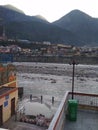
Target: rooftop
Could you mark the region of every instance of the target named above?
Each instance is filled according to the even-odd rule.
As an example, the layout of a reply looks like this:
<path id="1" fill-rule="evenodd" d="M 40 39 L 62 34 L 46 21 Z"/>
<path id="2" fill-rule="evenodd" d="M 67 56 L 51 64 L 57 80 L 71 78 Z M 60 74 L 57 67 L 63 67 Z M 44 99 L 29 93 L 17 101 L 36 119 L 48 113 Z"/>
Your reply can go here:
<path id="1" fill-rule="evenodd" d="M 66 120 L 65 127 L 65 129 L 63 130 L 97 130 L 98 128 L 98 111 L 91 111 L 87 110 L 89 111 L 85 110 L 78 110 L 77 115 L 77 120 L 76 121 L 72 121 Z"/>
<path id="2" fill-rule="evenodd" d="M 79 93 L 74 93 L 74 99 L 75 100 L 71 99 L 71 94 L 73 93 L 69 92 L 66 92 L 66 93 L 61 103 L 52 120 L 48 129 L 49 130 L 60 130 L 58 129 L 63 130 L 97 130 L 98 128 L 98 95 L 93 94 Z M 72 101 L 74 101 L 74 105 L 73 103 Z M 70 101 L 72 102 L 69 102 Z M 76 101 L 78 102 L 75 102 Z"/>
<path id="3" fill-rule="evenodd" d="M 16 122 L 15 120 L 15 116 L 14 116 L 12 117 L 8 120 L 8 121 L 3 124 L 2 128 L 5 128 L 11 130 L 45 130 L 45 128 L 31 124 L 27 123 L 29 124 L 21 122 Z"/>
<path id="4" fill-rule="evenodd" d="M 74 93 L 74 97 L 78 102 L 78 106 L 77 117 L 76 121 L 72 121 L 67 118 L 68 112 L 68 100 L 71 99 L 71 93 L 67 91 L 61 103 L 52 120 L 48 129 L 49 130 L 97 130 L 98 128 L 98 95 L 90 94 L 78 93 Z M 12 118 L 3 125 L 3 128 L 9 128 L 11 130 L 23 130 L 21 129 L 28 130 L 26 129 L 35 130 L 45 130 L 45 128 L 40 126 L 35 125 L 22 122 L 16 121 L 15 120 L 15 116 L 13 120 L 12 119 Z"/>
<path id="5" fill-rule="evenodd" d="M 10 90 L 14 89 L 11 87 L 1 87 L 0 90 L 0 97 L 3 93 L 4 94 Z"/>

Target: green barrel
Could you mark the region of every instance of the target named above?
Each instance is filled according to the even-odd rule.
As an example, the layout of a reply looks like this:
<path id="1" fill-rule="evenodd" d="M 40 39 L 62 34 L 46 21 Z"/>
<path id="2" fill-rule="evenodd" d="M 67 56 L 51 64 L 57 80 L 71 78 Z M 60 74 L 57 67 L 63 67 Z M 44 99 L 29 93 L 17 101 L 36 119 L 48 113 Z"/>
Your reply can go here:
<path id="1" fill-rule="evenodd" d="M 77 100 L 73 99 L 69 100 L 68 101 L 68 117 L 70 121 L 76 121 L 77 119 L 77 110 L 78 104 Z"/>

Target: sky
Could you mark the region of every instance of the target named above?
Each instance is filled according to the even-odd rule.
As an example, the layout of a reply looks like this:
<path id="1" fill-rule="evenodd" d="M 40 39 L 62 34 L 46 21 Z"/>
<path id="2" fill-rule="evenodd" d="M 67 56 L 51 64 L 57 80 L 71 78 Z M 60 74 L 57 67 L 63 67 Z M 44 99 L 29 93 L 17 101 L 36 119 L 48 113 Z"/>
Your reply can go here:
<path id="1" fill-rule="evenodd" d="M 53 22 L 53 21 L 57 20 L 71 11 L 75 9 L 78 9 L 84 12 L 93 17 L 98 18 L 98 0 L 0 0 L 0 5 L 3 5 L 10 4 L 14 6 L 19 9 L 20 9 L 27 15 L 33 16 L 38 15 L 40 15 L 46 18 L 49 22 Z"/>

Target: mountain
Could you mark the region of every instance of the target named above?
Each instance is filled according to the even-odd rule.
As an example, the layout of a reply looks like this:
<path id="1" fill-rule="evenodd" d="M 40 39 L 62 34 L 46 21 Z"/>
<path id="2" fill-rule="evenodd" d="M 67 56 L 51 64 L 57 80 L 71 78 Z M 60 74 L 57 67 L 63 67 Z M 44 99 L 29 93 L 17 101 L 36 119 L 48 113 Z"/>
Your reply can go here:
<path id="1" fill-rule="evenodd" d="M 67 30 L 72 32 L 73 33 L 77 36 L 78 36 L 79 39 L 85 43 L 83 44 L 90 44 L 94 45 L 92 44 L 96 45 L 96 44 L 98 45 L 98 20 L 97 18 L 93 18 L 85 13 L 79 10 L 74 10 L 70 12 L 69 13 L 58 20 L 54 22 L 53 23 L 53 24 L 58 26 L 64 29 L 68 29 Z"/>
<path id="2" fill-rule="evenodd" d="M 7 35 L 10 39 L 11 38 L 26 39 L 35 41 L 49 41 L 53 43 L 59 43 L 74 44 L 72 43 L 77 44 L 78 42 L 78 41 L 72 33 L 68 31 L 65 31 L 65 30 L 58 27 L 54 26 L 50 24 L 46 24 L 41 22 L 33 21 L 34 22 L 29 21 L 25 21 L 23 22 L 13 22 L 6 24 L 7 31 Z"/>
<path id="3" fill-rule="evenodd" d="M 44 19 L 36 17 L 37 16 L 29 16 L 24 14 L 23 11 L 22 11 L 18 9 L 13 6 L 9 5 L 4 5 L 6 6 L 0 6 L 0 19 L 2 19 L 3 23 L 7 24 L 5 23 L 16 21 L 14 22 L 18 21 L 16 22 L 27 21 L 35 21 L 46 22 L 47 24 L 48 21 Z"/>
<path id="4" fill-rule="evenodd" d="M 4 26 L 7 37 L 10 38 L 25 39 L 33 41 L 49 41 L 52 43 L 60 43 L 69 44 L 77 46 L 90 45 L 97 45 L 98 47 L 98 35 L 97 37 L 98 31 L 98 19 L 96 18 L 94 18 L 79 10 L 73 10 L 66 15 L 62 17 L 58 20 L 52 23 L 49 23 L 44 17 L 39 15 L 33 16 L 29 16 L 25 14 L 22 10 L 16 8 L 16 7 L 10 5 L 6 5 L 4 6 L 0 6 L 0 26 Z M 0 29 L 0 34 L 2 34 L 1 31 Z"/>
<path id="5" fill-rule="evenodd" d="M 44 19 L 44 17 L 40 15 L 36 15 L 35 17 L 36 17 L 43 20 L 47 21 L 45 17 Z"/>
<path id="6" fill-rule="evenodd" d="M 4 26 L 5 26 L 5 28 L 6 34 L 8 38 L 26 39 L 33 41 L 49 41 L 53 43 L 57 43 L 74 44 L 78 44 L 80 42 L 74 34 L 69 31 L 65 29 L 63 29 L 57 26 L 50 23 L 44 18 L 41 16 L 30 16 L 26 15 L 21 11 L 15 8 L 16 7 L 8 6 L 0 6 L 0 24 Z"/>
<path id="7" fill-rule="evenodd" d="M 17 12 L 25 14 L 24 13 L 22 10 L 18 9 L 17 8 L 13 6 L 8 4 L 9 5 L 6 5 L 2 6 L 8 9 L 13 10 Z"/>

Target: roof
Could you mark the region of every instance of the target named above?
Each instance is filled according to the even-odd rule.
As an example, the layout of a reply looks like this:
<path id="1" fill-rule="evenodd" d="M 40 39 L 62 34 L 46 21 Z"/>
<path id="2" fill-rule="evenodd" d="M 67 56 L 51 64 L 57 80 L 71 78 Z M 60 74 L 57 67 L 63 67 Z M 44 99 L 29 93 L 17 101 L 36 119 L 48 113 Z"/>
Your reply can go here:
<path id="1" fill-rule="evenodd" d="M 9 92 L 9 91 L 14 89 L 14 87 L 4 87 L 4 86 L 0 88 L 0 96 L 8 92 Z"/>
<path id="2" fill-rule="evenodd" d="M 66 120 L 65 127 L 65 129 L 63 130 L 97 130 L 98 128 L 98 111 L 83 110 L 78 110 L 77 115 L 77 120 L 76 121 L 72 121 Z"/>

